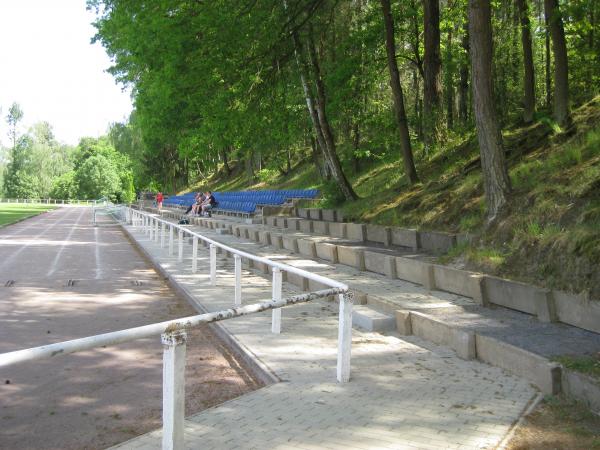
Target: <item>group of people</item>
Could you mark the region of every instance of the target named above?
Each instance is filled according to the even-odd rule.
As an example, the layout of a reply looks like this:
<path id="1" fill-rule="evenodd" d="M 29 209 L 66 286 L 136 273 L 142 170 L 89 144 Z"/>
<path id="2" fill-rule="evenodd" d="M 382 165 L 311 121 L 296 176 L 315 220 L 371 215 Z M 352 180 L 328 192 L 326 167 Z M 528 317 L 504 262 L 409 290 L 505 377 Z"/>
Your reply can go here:
<path id="1" fill-rule="evenodd" d="M 207 191 L 203 193 L 200 192 L 196 194 L 195 199 L 193 204 L 189 206 L 184 215 L 189 215 L 190 213 L 193 215 L 199 214 L 203 216 L 211 217 L 211 210 L 217 206 L 217 202 L 211 191 Z"/>

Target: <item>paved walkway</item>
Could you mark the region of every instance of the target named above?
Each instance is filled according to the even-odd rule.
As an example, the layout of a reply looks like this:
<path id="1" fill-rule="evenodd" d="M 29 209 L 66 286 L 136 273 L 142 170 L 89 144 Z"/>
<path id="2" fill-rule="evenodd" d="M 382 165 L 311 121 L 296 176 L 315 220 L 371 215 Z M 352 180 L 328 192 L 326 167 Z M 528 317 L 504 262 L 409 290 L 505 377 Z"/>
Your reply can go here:
<path id="1" fill-rule="evenodd" d="M 133 327 L 194 314 L 195 310 L 184 300 L 177 297 L 149 264 L 130 243 L 117 224 L 93 227 L 90 207 L 65 207 L 0 229 L 0 353 Z M 21 363 L 0 369 L 0 449 L 58 449 L 65 450 L 105 448 L 156 428 L 161 425 L 162 385 L 162 346 L 157 336 L 116 346 L 80 352 L 70 355 Z M 190 333 L 189 363 L 186 370 L 189 413 L 194 413 L 257 387 L 240 363 L 208 328 L 197 328 Z"/>
<path id="2" fill-rule="evenodd" d="M 461 449 L 494 448 L 538 393 L 526 381 L 483 363 L 459 359 L 453 352 L 413 337 L 386 336 L 357 330 L 353 331 L 352 377 L 350 384 L 335 383 L 337 331 L 337 306 L 334 302 L 318 301 L 283 309 L 282 335 L 270 335 L 270 313 L 248 316 L 222 322 L 227 330 L 279 377 L 282 381 L 191 417 L 186 422 L 186 448 L 329 449 Z M 129 227 L 137 240 L 166 270 L 172 279 L 186 288 L 202 306 L 211 311 L 231 306 L 233 297 L 233 262 L 219 256 L 218 286 L 212 288 L 208 282 L 208 256 L 205 248 L 199 253 L 198 274 L 191 273 L 191 246 L 185 245 L 185 258 L 181 263 L 140 231 Z M 247 304 L 270 297 L 270 282 L 259 274 L 243 271 L 243 302 Z M 114 447 L 119 449 L 160 448 L 160 430 Z M 425 296 L 412 283 L 394 284 L 396 290 L 405 288 L 408 296 Z M 284 295 L 299 292 L 295 286 L 284 282 Z M 322 265 L 313 261 L 304 261 L 307 268 L 312 270 Z M 255 244 L 238 241 L 238 245 L 253 251 Z M 353 276 L 356 282 L 366 282 L 357 271 Z M 273 254 L 279 259 L 286 259 L 280 254 Z M 237 239 L 225 235 L 226 240 Z"/>

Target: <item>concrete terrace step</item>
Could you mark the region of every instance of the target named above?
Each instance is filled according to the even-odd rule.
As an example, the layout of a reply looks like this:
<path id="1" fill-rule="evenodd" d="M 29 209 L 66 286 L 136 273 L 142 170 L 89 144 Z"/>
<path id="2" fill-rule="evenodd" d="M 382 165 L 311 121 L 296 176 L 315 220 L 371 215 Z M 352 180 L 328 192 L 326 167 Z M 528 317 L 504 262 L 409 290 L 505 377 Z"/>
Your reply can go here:
<path id="1" fill-rule="evenodd" d="M 353 309 L 353 324 L 362 328 L 368 331 L 391 331 L 396 329 L 396 320 L 394 316 L 387 315 L 365 306 L 355 305 Z"/>
<path id="2" fill-rule="evenodd" d="M 559 323 L 544 323 L 527 314 L 501 307 L 484 307 L 471 298 L 437 290 L 398 279 L 317 258 L 313 252 L 304 249 L 307 256 L 299 255 L 300 246 L 291 250 L 275 241 L 273 246 L 266 238 L 270 231 L 263 226 L 237 226 L 229 222 L 212 219 L 199 221 L 208 228 L 196 225 L 191 228 L 214 239 L 236 248 L 310 270 L 346 283 L 355 291 L 358 302 L 389 316 L 396 314 L 398 330 L 404 334 L 415 334 L 430 341 L 446 345 L 465 358 L 474 357 L 504 368 L 529 379 L 546 393 L 558 392 L 560 388 L 560 377 L 557 373 L 557 364 L 550 362 L 551 357 L 563 354 L 591 354 L 600 350 L 600 335 Z M 315 290 L 323 286 L 288 275 L 288 281 L 304 289 Z M 217 235 L 215 229 L 232 227 L 234 234 L 229 236 Z M 414 263 L 417 267 L 407 267 L 417 272 L 420 261 L 416 258 Z M 477 342 L 478 353 L 473 356 L 473 342 Z M 246 231 L 236 236 L 236 230 Z M 266 272 L 266 267 L 255 267 Z M 401 315 L 406 312 L 415 314 Z"/>

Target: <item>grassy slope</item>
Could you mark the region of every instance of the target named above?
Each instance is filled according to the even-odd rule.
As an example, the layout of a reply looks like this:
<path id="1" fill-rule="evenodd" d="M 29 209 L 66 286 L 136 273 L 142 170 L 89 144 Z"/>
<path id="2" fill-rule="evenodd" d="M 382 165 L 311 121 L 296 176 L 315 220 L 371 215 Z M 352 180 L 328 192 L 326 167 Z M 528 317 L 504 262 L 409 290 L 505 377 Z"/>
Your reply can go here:
<path id="1" fill-rule="evenodd" d="M 504 131 L 504 137 L 514 191 L 509 214 L 492 229 L 485 229 L 485 209 L 476 140 L 473 134 L 461 142 L 450 142 L 432 157 L 417 153 L 418 170 L 423 182 L 410 188 L 404 182 L 400 161 L 377 161 L 356 175 L 348 170 L 349 178 L 361 199 L 339 205 L 355 221 L 456 232 L 469 232 L 480 236 L 475 245 L 456 249 L 442 261 L 469 268 L 576 292 L 584 291 L 593 298 L 600 299 L 600 271 L 595 269 L 600 261 L 600 96 L 574 111 L 575 131 L 558 134 L 549 121 L 542 121 L 528 127 Z M 249 186 L 243 172 L 227 176 L 218 173 L 206 184 L 214 190 L 301 188 L 323 187 L 313 165 L 305 162 L 297 165 L 289 176 L 277 177 Z M 324 199 L 320 206 L 333 206 L 330 200 Z"/>
<path id="2" fill-rule="evenodd" d="M 0 204 L 0 227 L 37 215 L 50 210 L 55 209 L 55 207 L 46 205 L 18 204 Z"/>

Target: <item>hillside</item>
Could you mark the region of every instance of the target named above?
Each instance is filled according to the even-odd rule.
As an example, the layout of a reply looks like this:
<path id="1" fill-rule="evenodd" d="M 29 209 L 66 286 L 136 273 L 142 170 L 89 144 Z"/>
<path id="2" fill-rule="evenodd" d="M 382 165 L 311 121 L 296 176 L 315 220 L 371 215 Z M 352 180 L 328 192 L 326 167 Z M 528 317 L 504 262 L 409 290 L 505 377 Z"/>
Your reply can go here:
<path id="1" fill-rule="evenodd" d="M 286 177 L 264 171 L 268 177 L 262 181 L 248 182 L 244 170 L 235 167 L 232 176 L 219 171 L 205 183 L 197 184 L 189 189 L 210 188 L 217 191 L 222 190 L 298 188 L 320 188 L 324 194 L 317 206 L 338 206 L 354 221 L 454 232 L 468 232 L 476 237 L 471 245 L 458 247 L 441 259 L 446 263 L 570 291 L 587 293 L 591 298 L 600 299 L 600 272 L 596 269 L 600 256 L 600 96 L 573 111 L 574 125 L 564 133 L 546 119 L 528 127 L 505 130 L 504 137 L 513 188 L 510 212 L 492 228 L 485 228 L 483 192 L 476 140 L 474 134 L 460 142 L 450 144 L 430 158 L 417 153 L 418 169 L 423 182 L 411 188 L 404 184 L 400 161 L 374 161 L 358 174 L 347 170 L 354 188 L 361 198 L 356 202 L 338 202 L 327 183 L 321 180 L 311 162 L 298 162 Z"/>

